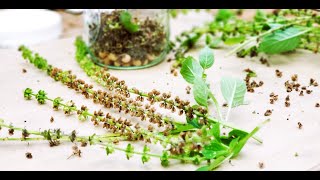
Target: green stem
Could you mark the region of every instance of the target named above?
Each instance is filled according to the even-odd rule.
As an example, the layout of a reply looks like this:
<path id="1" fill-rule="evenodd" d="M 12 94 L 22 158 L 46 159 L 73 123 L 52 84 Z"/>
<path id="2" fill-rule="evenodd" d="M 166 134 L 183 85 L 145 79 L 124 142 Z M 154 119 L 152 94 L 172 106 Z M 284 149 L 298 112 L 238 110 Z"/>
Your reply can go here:
<path id="1" fill-rule="evenodd" d="M 260 34 L 260 35 L 253 37 L 249 39 L 235 48 L 225 55 L 225 57 L 229 56 L 234 53 L 237 52 L 242 49 L 247 45 L 252 42 L 257 41 L 257 39 L 258 39 L 266 35 L 274 32 L 278 30 L 295 24 L 300 21 L 305 21 L 306 19 L 302 18 L 304 19 L 300 19 L 296 20 L 298 22 L 292 22 L 288 24 L 285 24 L 281 26 L 271 29 L 265 32 Z M 311 17 L 307 18 L 310 19 L 310 18 Z"/>
<path id="2" fill-rule="evenodd" d="M 235 130 L 241 130 L 231 125 L 218 120 L 211 117 L 207 117 L 208 120 L 215 123 L 219 123 L 224 126 Z M 253 140 L 254 139 L 261 144 L 263 143 L 263 140 L 255 136 L 252 136 Z M 241 131 L 248 133 L 250 132 L 247 132 L 242 130 Z"/>
<path id="3" fill-rule="evenodd" d="M 169 155 L 168 158 L 171 159 L 187 161 L 193 161 L 197 158 L 195 157 L 183 157 L 179 156 Z M 146 153 L 135 151 L 131 152 L 131 153 L 139 155 L 145 155 L 156 158 L 161 158 L 161 155 L 157 154 Z M 113 146 L 114 149 L 119 151 L 126 152 L 126 149 L 118 147 Z M 100 143 L 102 144 L 98 144 L 104 146 L 100 148 L 106 149 L 104 148 L 107 146 L 111 146 L 108 144 Z M 198 157 L 199 161 L 202 161 L 206 160 L 206 159 L 202 157 Z"/>
<path id="4" fill-rule="evenodd" d="M 219 104 L 217 100 L 211 91 L 209 94 L 209 97 L 213 100 L 215 107 L 216 105 L 216 109 L 217 111 L 221 122 L 223 119 L 222 114 L 221 113 Z"/>

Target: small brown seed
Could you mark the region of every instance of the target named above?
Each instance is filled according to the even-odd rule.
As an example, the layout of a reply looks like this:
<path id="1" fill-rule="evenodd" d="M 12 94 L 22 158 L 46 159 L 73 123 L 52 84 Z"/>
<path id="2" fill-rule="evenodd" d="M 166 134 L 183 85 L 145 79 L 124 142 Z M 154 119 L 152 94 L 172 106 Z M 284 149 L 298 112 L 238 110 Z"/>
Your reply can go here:
<path id="1" fill-rule="evenodd" d="M 22 69 L 22 72 L 25 73 L 28 71 L 26 69 Z"/>
<path id="2" fill-rule="evenodd" d="M 289 94 L 285 99 L 286 101 L 290 101 L 290 99 Z"/>
<path id="3" fill-rule="evenodd" d="M 315 107 L 320 107 L 320 103 L 316 103 Z"/>
<path id="4" fill-rule="evenodd" d="M 264 163 L 263 162 L 259 162 L 258 165 L 260 169 L 263 169 L 264 167 Z"/>
<path id="5" fill-rule="evenodd" d="M 298 128 L 301 129 L 302 129 L 303 126 L 301 122 L 298 122 Z"/>
<path id="6" fill-rule="evenodd" d="M 122 65 L 118 62 L 114 62 L 114 66 L 119 67 Z"/>
<path id="7" fill-rule="evenodd" d="M 312 92 L 312 90 L 306 90 L 307 95 L 308 94 L 311 94 Z"/>
<path id="8" fill-rule="evenodd" d="M 31 153 L 30 152 L 26 152 L 28 153 L 25 153 L 26 158 L 28 159 L 32 159 L 33 157 Z"/>
<path id="9" fill-rule="evenodd" d="M 279 78 L 283 77 L 282 76 L 282 72 L 277 69 L 275 72 L 276 72 L 276 76 Z"/>
<path id="10" fill-rule="evenodd" d="M 107 65 L 110 65 L 110 61 L 108 57 L 106 57 L 103 59 L 103 63 Z"/>
<path id="11" fill-rule="evenodd" d="M 121 61 L 124 63 L 129 63 L 131 60 L 131 56 L 127 54 L 125 54 L 121 56 Z"/>
<path id="12" fill-rule="evenodd" d="M 297 81 L 298 80 L 298 76 L 299 75 L 295 74 L 291 76 L 291 80 L 293 81 Z"/>
<path id="13" fill-rule="evenodd" d="M 267 110 L 264 115 L 266 116 L 270 116 L 272 113 L 272 111 L 271 110 Z"/>
<path id="14" fill-rule="evenodd" d="M 285 103 L 285 107 L 290 107 L 290 102 L 286 101 Z"/>
<path id="15" fill-rule="evenodd" d="M 148 62 L 150 61 L 146 60 L 144 62 L 143 60 L 143 65 L 146 65 L 150 63 Z"/>
<path id="16" fill-rule="evenodd" d="M 136 66 L 141 66 L 142 64 L 141 60 L 133 60 L 133 65 Z"/>
<path id="17" fill-rule="evenodd" d="M 51 115 L 50 122 L 53 123 L 54 121 L 54 119 Z"/>
<path id="18" fill-rule="evenodd" d="M 103 59 L 108 55 L 106 52 L 99 52 L 99 56 L 102 60 Z"/>
<path id="19" fill-rule="evenodd" d="M 299 96 L 304 96 L 303 90 L 302 92 L 301 90 Z"/>
<path id="20" fill-rule="evenodd" d="M 147 56 L 146 56 L 149 61 L 151 61 L 155 59 L 155 56 L 151 54 L 147 54 Z"/>
<path id="21" fill-rule="evenodd" d="M 117 59 L 116 55 L 112 53 L 111 52 L 108 56 L 108 59 L 112 61 L 116 61 Z"/>

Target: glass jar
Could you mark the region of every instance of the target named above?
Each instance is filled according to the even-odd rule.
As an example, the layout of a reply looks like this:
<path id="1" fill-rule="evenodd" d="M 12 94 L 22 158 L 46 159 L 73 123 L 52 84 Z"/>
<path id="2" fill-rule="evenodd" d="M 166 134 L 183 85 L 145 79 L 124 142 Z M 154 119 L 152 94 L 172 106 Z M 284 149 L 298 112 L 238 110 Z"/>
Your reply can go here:
<path id="1" fill-rule="evenodd" d="M 85 34 L 84 38 L 89 47 L 92 58 L 95 63 L 101 66 L 106 66 L 111 69 L 141 69 L 155 65 L 161 62 L 167 54 L 169 49 L 169 15 L 168 10 L 164 9 L 91 9 L 89 10 L 85 10 L 84 18 Z"/>

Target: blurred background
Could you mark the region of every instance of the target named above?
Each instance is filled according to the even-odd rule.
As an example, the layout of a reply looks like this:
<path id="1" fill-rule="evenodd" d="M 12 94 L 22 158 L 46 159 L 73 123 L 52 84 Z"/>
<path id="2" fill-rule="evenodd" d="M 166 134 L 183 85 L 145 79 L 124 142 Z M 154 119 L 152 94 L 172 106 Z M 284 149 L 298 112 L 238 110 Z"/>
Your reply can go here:
<path id="1" fill-rule="evenodd" d="M 0 29 L 0 48 L 15 48 L 21 44 L 30 45 L 36 44 L 56 39 L 74 37 L 82 34 L 83 30 L 83 24 L 82 9 L 12 9 L 2 9 L 0 12 L 0 23 L 2 27 Z M 241 17 L 245 19 L 249 19 L 253 17 L 256 11 L 254 8 L 250 10 L 238 10 L 242 13 Z M 208 16 L 214 15 L 217 9 L 209 9 L 205 11 L 208 13 Z M 178 16 L 182 15 L 188 12 L 183 10 L 178 10 Z M 273 11 L 271 10 L 263 10 L 266 11 Z"/>

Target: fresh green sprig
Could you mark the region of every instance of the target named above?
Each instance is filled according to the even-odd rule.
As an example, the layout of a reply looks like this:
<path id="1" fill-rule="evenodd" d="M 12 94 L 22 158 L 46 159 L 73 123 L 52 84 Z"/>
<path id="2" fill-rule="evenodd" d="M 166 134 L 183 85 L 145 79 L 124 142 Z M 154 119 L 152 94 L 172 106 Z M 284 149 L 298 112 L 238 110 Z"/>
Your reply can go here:
<path id="1" fill-rule="evenodd" d="M 110 85 L 106 83 L 106 82 L 101 74 L 106 73 L 104 69 L 94 64 L 92 60 L 89 58 L 87 49 L 89 49 L 84 42 L 81 37 L 77 37 L 75 42 L 76 50 L 76 59 L 82 69 L 86 72 L 88 76 L 95 80 L 99 84 L 109 89 Z M 191 82 L 197 74 L 201 74 L 205 69 L 209 68 L 213 65 L 214 61 L 214 57 L 212 52 L 207 48 L 201 52 L 199 57 L 200 61 L 204 67 L 204 68 L 198 63 L 192 61 L 193 57 L 185 58 L 180 59 L 186 62 L 186 72 L 194 75 L 189 76 L 188 81 Z M 204 115 L 200 113 L 197 108 L 184 107 L 184 109 L 187 113 L 192 108 L 191 116 L 204 116 L 208 118 L 212 122 L 219 122 L 216 118 L 208 117 L 207 113 Z M 208 91 L 204 91 L 205 93 L 202 92 L 203 89 L 200 91 L 193 92 L 200 95 L 195 97 L 199 100 L 196 100 L 201 103 L 202 102 L 206 105 L 206 101 L 201 101 L 201 97 L 206 96 L 205 94 L 206 92 L 210 93 L 208 95 L 219 108 L 218 103 L 213 94 Z M 137 94 L 137 91 L 133 88 L 127 90 L 132 94 L 140 95 L 147 98 L 149 93 L 140 91 L 139 90 Z M 170 104 L 176 107 L 180 106 L 179 104 L 173 101 L 168 100 L 164 100 L 163 103 Z M 224 126 L 233 129 L 239 129 L 232 126 L 222 122 L 221 123 L 222 115 L 220 117 L 220 123 Z M 154 94 L 153 99 L 156 102 L 161 102 L 161 96 L 155 95 Z M 187 125 L 183 125 L 176 128 L 175 132 L 179 132 L 182 129 L 186 129 Z M 262 144 L 262 140 L 256 137 L 253 138 Z M 197 87 L 200 86 L 201 87 L 200 81 L 197 81 Z M 196 67 L 192 67 L 192 63 L 194 63 Z M 188 67 L 192 68 L 191 73 Z M 114 89 L 120 88 L 119 86 Z M 176 123 L 175 126 L 179 126 Z M 202 75 L 205 76 L 205 74 Z M 220 110 L 220 108 L 217 109 Z"/>
<path id="2" fill-rule="evenodd" d="M 253 20 L 245 20 L 236 16 L 236 12 L 232 10 L 219 9 L 215 17 L 211 22 L 210 22 L 198 27 L 194 27 L 190 30 L 184 32 L 176 38 L 177 40 L 177 46 L 175 56 L 176 60 L 172 67 L 180 67 L 185 56 L 190 49 L 191 49 L 200 41 L 201 37 L 205 36 L 206 45 L 211 48 L 215 48 L 222 47 L 222 44 L 229 46 L 237 45 L 227 54 L 230 55 L 236 53 L 238 57 L 244 57 L 248 55 L 255 56 L 259 53 L 276 54 L 287 52 L 300 48 L 306 49 L 315 52 L 319 52 L 320 47 L 319 43 L 320 35 L 320 31 L 318 27 L 320 23 L 320 16 L 312 10 L 300 10 L 282 9 L 277 12 L 268 14 L 258 9 Z M 302 27 L 308 27 L 303 29 Z"/>

